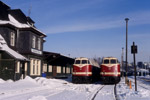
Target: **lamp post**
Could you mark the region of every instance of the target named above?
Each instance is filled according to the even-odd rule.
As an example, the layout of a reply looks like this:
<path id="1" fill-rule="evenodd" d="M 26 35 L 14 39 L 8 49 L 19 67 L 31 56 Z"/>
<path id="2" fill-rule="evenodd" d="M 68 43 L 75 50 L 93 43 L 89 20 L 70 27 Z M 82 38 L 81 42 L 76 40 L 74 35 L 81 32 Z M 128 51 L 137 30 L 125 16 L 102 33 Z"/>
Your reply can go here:
<path id="1" fill-rule="evenodd" d="M 128 22 L 129 18 L 125 18 L 126 24 L 126 76 L 125 74 L 126 78 L 125 76 L 125 82 L 127 82 L 127 73 L 128 67 L 127 69 L 128 65 Z"/>
<path id="2" fill-rule="evenodd" d="M 124 48 L 122 48 L 122 53 L 121 60 L 122 72 L 122 77 L 124 77 L 124 62 L 123 58 L 124 52 Z"/>

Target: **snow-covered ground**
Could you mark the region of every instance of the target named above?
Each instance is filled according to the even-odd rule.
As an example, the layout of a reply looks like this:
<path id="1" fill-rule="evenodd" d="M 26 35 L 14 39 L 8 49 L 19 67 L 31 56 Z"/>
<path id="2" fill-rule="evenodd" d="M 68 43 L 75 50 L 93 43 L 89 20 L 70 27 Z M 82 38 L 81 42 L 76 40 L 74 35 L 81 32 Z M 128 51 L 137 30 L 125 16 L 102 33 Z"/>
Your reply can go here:
<path id="1" fill-rule="evenodd" d="M 33 79 L 27 76 L 25 79 L 14 82 L 11 80 L 5 81 L 1 79 L 0 80 L 0 100 L 92 100 L 94 97 L 94 100 L 115 100 L 114 91 L 114 85 L 103 85 L 99 83 L 95 84 L 73 84 L 70 79 L 66 80 L 56 79 L 48 79 L 41 77 L 40 77 Z M 132 89 L 128 89 L 130 88 L 125 84 L 124 83 L 124 79 L 118 84 L 117 85 L 117 90 L 118 98 L 121 100 L 150 100 L 150 82 L 144 82 L 140 79 L 138 77 L 138 84 L 142 86 L 138 86 L 138 90 L 136 93 L 134 90 L 134 85 L 132 82 Z M 130 80 L 134 81 L 132 77 L 131 76 Z M 97 93 L 98 89 L 100 91 Z M 97 94 L 97 95 L 94 94 L 98 93 Z M 147 88 L 142 88 L 145 87 Z"/>
<path id="2" fill-rule="evenodd" d="M 125 81 L 125 79 L 121 79 L 123 80 L 117 85 L 117 94 L 119 95 L 119 99 L 122 100 L 150 100 L 150 81 L 146 81 L 149 80 L 150 80 L 150 76 L 147 76 L 143 77 L 137 77 L 137 91 L 135 91 L 135 88 L 134 77 L 129 77 L 128 79 L 131 81 L 132 85 L 132 89 L 129 89 L 129 86 L 126 85 L 124 81 Z M 148 80 L 144 80 L 140 78 L 144 78 Z"/>

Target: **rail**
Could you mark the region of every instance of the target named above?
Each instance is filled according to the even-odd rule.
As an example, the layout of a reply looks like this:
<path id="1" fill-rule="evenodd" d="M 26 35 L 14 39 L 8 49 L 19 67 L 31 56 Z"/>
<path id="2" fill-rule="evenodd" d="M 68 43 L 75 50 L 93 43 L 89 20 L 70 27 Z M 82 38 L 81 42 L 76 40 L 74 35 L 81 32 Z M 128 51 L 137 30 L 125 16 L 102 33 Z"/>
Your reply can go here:
<path id="1" fill-rule="evenodd" d="M 94 100 L 96 96 L 99 92 L 99 91 L 103 89 L 105 85 L 104 85 L 98 89 L 94 94 L 90 100 Z"/>
<path id="2" fill-rule="evenodd" d="M 114 88 L 114 92 L 115 100 L 120 100 L 119 96 L 117 94 L 117 90 L 116 86 L 118 85 L 115 84 Z"/>

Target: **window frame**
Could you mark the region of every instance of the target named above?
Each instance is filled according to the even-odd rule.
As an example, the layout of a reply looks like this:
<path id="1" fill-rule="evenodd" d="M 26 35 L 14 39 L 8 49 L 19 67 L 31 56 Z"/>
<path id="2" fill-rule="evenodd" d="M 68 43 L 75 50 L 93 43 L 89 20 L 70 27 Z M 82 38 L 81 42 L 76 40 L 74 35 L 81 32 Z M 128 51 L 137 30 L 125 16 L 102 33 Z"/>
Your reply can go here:
<path id="1" fill-rule="evenodd" d="M 60 74 L 61 72 L 61 66 L 57 66 L 57 73 Z"/>
<path id="2" fill-rule="evenodd" d="M 16 70 L 15 68 L 15 73 L 20 73 L 20 61 L 17 61 Z"/>
<path id="3" fill-rule="evenodd" d="M 32 38 L 32 48 L 36 48 L 36 36 L 33 35 Z"/>
<path id="4" fill-rule="evenodd" d="M 41 75 L 41 60 L 40 59 L 32 58 L 30 60 L 30 75 L 34 75 L 32 76 L 37 75 L 39 75 L 37 76 Z"/>
<path id="5" fill-rule="evenodd" d="M 52 72 L 52 65 L 49 65 L 48 68 L 48 72 Z"/>
<path id="6" fill-rule="evenodd" d="M 42 39 L 38 38 L 38 50 L 41 50 L 41 40 Z"/>
<path id="7" fill-rule="evenodd" d="M 15 34 L 16 33 L 12 32 L 10 34 L 10 44 L 11 46 L 15 46 Z"/>

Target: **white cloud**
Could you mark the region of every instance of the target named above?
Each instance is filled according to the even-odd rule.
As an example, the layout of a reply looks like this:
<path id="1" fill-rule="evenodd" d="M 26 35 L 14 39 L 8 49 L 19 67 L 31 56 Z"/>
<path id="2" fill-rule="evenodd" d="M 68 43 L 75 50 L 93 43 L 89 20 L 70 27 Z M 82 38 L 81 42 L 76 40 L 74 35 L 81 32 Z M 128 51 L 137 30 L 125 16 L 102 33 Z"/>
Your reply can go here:
<path id="1" fill-rule="evenodd" d="M 137 34 L 133 34 L 129 35 L 129 38 L 134 39 L 146 39 L 146 38 L 150 39 L 150 33 L 135 33 Z"/>
<path id="2" fill-rule="evenodd" d="M 94 30 L 107 29 L 116 28 L 120 27 L 125 26 L 125 20 L 124 20 L 127 16 L 130 20 L 129 21 L 129 25 L 132 26 L 146 24 L 150 24 L 150 19 L 149 21 L 150 15 L 150 11 L 140 11 L 136 12 L 130 13 L 125 14 L 112 16 L 103 18 L 98 18 L 93 20 L 95 21 L 83 19 L 82 20 L 80 19 L 75 21 L 69 20 L 68 22 L 70 23 L 61 23 L 60 25 L 50 26 L 46 28 L 42 29 L 45 33 L 50 34 L 58 33 L 71 32 L 83 31 Z"/>
<path id="3" fill-rule="evenodd" d="M 63 24 L 65 25 L 54 26 L 44 29 L 45 31 L 45 33 L 49 34 L 53 33 L 57 33 L 70 32 L 82 31 L 95 30 L 103 29 L 112 28 L 119 27 L 123 25 L 124 24 L 120 21 L 122 20 L 117 20 L 115 21 L 104 22 L 100 23 L 102 22 L 96 23 L 91 23 L 93 22 L 89 23 L 91 22 L 87 23 L 89 22 L 85 23 L 79 23 L 67 25 Z"/>

